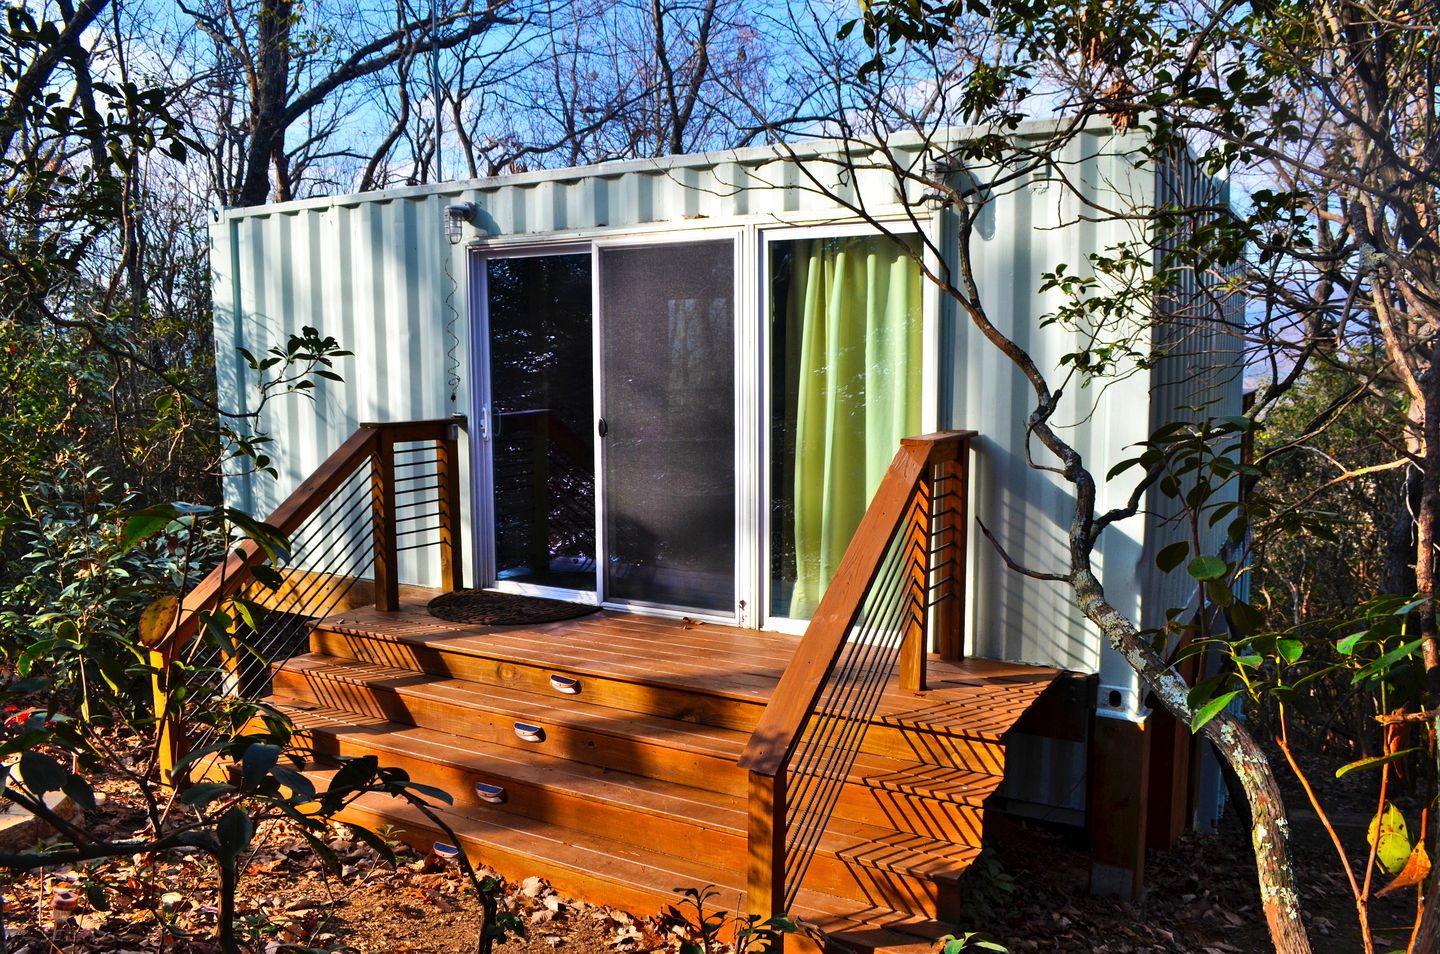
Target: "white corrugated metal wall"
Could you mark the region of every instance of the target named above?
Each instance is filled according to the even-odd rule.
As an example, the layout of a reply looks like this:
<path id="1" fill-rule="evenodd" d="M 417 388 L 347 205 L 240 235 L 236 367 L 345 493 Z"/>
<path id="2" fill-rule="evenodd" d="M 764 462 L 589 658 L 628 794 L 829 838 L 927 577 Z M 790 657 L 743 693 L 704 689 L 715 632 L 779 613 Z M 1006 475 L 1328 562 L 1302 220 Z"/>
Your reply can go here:
<path id="1" fill-rule="evenodd" d="M 264 416 L 281 479 L 235 478 L 226 483 L 229 500 L 258 514 L 267 513 L 362 421 L 443 417 L 470 409 L 468 244 L 449 245 L 442 231 L 443 208 L 450 201 L 473 200 L 480 209 L 476 241 L 493 243 L 590 238 L 648 227 L 758 226 L 845 219 L 848 212 L 810 187 L 794 163 L 766 149 L 625 163 L 226 211 L 212 225 L 219 385 L 223 402 L 245 410 L 255 395 L 235 349 L 241 345 L 257 353 L 310 324 L 356 353 L 340 367 L 345 383 L 320 382 L 313 402 L 291 398 L 272 403 Z M 945 302 L 941 309 L 940 424 L 979 430 L 974 488 L 976 511 L 1015 558 L 1042 569 L 1062 567 L 1071 496 L 1061 480 L 1026 467 L 1021 434 L 1033 400 L 1018 372 Z M 1037 294 L 1040 274 L 1062 260 L 1083 271 L 1087 253 L 1132 237 L 1124 224 L 1088 222 L 1068 189 L 1041 179 L 993 197 L 977 228 L 976 256 L 981 287 L 993 317 L 1048 369 L 1075 347 L 1073 335 L 1037 321 L 1058 302 Z M 1008 571 L 985 542 L 973 536 L 971 563 L 972 642 L 974 654 L 1101 673 L 1106 683 L 1124 679 L 1058 584 L 1033 582 Z M 1102 475 L 1148 432 L 1149 382 L 1136 374 L 1099 393 L 1071 387 L 1059 416 L 1094 472 Z M 1145 202 L 1155 187 L 1154 172 L 1134 166 L 1136 141 L 1106 128 L 1082 135 L 1060 161 L 1092 200 L 1127 194 Z M 1145 583 L 1144 526 L 1138 522 L 1107 531 L 1099 557 L 1108 592 L 1122 609 L 1139 615 Z M 895 182 L 876 170 L 837 185 L 837 191 L 877 212 L 894 208 Z M 446 322 L 456 325 L 462 383 L 454 404 L 446 387 Z M 432 583 L 433 568 L 412 563 L 401 568 L 406 581 Z M 1103 489 L 1101 507 L 1120 502 L 1130 490 L 1128 482 Z M 953 248 L 953 220 L 941 212 L 938 233 Z"/>

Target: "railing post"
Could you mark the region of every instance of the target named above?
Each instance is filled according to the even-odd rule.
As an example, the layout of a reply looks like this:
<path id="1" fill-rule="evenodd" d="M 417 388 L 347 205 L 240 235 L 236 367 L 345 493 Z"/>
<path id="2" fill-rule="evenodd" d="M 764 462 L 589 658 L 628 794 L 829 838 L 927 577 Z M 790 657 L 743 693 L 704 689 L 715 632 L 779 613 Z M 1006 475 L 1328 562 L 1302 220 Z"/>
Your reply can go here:
<path id="1" fill-rule="evenodd" d="M 440 588 L 442 592 L 453 592 L 464 588 L 462 533 L 460 511 L 460 485 L 458 443 L 458 424 L 450 424 L 444 437 L 436 441 L 438 486 L 439 490 L 439 541 L 441 572 Z"/>
<path id="2" fill-rule="evenodd" d="M 938 482 L 942 488 L 944 503 L 937 510 L 937 534 L 934 548 L 939 557 L 940 570 L 935 591 L 935 614 L 936 650 L 940 658 L 947 660 L 961 660 L 965 654 L 966 585 L 968 545 L 970 440 L 968 436 L 961 439 L 954 456 L 938 464 Z"/>
<path id="3" fill-rule="evenodd" d="M 904 632 L 899 661 L 899 684 L 903 690 L 918 692 L 926 689 L 926 658 L 928 649 L 927 608 L 930 592 L 931 518 L 934 500 L 934 466 L 927 461 L 920 477 L 906 521 L 901 553 L 906 575 Z"/>
<path id="4" fill-rule="evenodd" d="M 394 467 L 394 437 L 388 430 L 381 428 L 376 433 L 371 465 L 372 520 L 375 556 L 373 569 L 376 609 L 385 612 L 394 612 L 399 607 L 398 586 L 398 558 L 395 531 L 396 499 Z"/>
<path id="5" fill-rule="evenodd" d="M 157 721 L 158 764 L 162 786 L 170 787 L 177 783 L 172 774 L 176 764 L 185 753 L 184 726 L 175 718 L 170 706 L 170 667 L 172 660 L 168 647 L 149 650 L 149 663 L 152 670 L 152 701 Z"/>
<path id="6" fill-rule="evenodd" d="M 786 807 L 787 769 L 783 764 L 773 775 L 750 770 L 748 788 L 748 846 L 746 896 L 746 913 L 759 917 L 762 922 L 785 914 L 785 900 L 787 889 L 785 877 Z M 775 944 L 779 944 L 780 935 L 776 934 Z"/>

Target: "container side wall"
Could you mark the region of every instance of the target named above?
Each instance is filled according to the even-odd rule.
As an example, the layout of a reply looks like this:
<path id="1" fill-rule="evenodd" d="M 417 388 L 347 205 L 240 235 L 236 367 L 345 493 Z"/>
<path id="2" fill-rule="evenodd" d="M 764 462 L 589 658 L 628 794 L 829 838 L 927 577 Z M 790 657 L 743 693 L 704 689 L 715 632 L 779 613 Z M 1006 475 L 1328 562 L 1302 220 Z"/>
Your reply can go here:
<path id="1" fill-rule="evenodd" d="M 1074 507 L 1073 489 L 1059 476 L 1028 466 L 1025 428 L 1036 398 L 1020 370 L 962 313 L 955 315 L 951 425 L 979 431 L 973 491 L 976 515 L 1015 562 L 1041 572 L 1067 572 L 1068 535 Z M 1057 294 L 1040 294 L 1042 276 L 1063 262 L 1072 274 L 1088 271 L 1088 255 L 1136 238 L 1131 223 L 1086 221 L 1079 199 L 1053 175 L 1037 175 L 1028 184 L 993 195 L 978 215 L 972 247 L 980 296 L 994 325 L 1028 353 L 1054 386 L 1064 380 L 1063 357 L 1083 347 L 1082 332 L 1043 322 L 1061 301 Z M 981 538 L 972 552 L 972 652 L 979 656 L 1047 664 L 1092 673 L 1101 666 L 1100 639 L 1074 607 L 1066 584 L 1034 580 L 1007 568 L 996 547 Z M 1148 406 L 1146 374 L 1138 372 L 1088 386 L 1069 380 L 1054 421 L 1061 436 L 1079 450 L 1092 473 L 1102 476 L 1146 435 L 1146 418 L 1132 409 Z M 1079 187 L 1087 201 L 1113 204 L 1121 195 L 1145 199 L 1146 176 L 1131 162 L 1135 143 L 1124 136 L 1085 135 L 1056 160 L 1055 171 Z M 1109 596 L 1123 612 L 1139 614 L 1141 528 L 1123 525 L 1108 530 L 1095 556 Z M 1122 504 L 1134 484 L 1123 480 L 1101 484 L 1099 508 Z M 1038 463 L 1053 466 L 1058 462 L 1033 439 L 1027 450 Z"/>

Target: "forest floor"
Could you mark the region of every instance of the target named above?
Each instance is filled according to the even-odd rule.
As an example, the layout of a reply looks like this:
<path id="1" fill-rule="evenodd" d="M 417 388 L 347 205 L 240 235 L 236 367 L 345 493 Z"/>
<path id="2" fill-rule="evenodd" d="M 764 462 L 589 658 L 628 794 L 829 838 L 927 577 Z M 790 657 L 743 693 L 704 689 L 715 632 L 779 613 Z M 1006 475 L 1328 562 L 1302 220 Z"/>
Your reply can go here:
<path id="1" fill-rule="evenodd" d="M 1257 954 L 1269 949 L 1246 828 L 1232 817 L 1214 834 L 1187 834 L 1173 850 L 1148 855 L 1146 895 L 1136 903 L 1092 897 L 1087 892 L 1088 860 L 1078 836 L 1003 818 L 991 827 L 992 850 L 969 878 L 967 930 L 983 930 L 1014 952 L 1092 952 L 1096 954 Z M 394 869 L 338 827 L 331 845 L 344 867 L 341 877 L 329 873 L 302 840 L 278 824 L 259 833 L 242 881 L 240 903 L 247 949 L 268 954 L 299 950 L 451 954 L 475 950 L 479 911 L 456 865 L 405 853 Z M 51 870 L 4 883 L 5 954 L 83 951 L 209 953 L 215 921 L 214 877 L 201 856 L 121 859 L 91 871 L 111 887 L 107 911 L 94 911 L 85 902 L 80 871 Z M 535 877 L 506 885 L 503 903 L 527 924 L 527 936 L 497 946 L 497 954 L 629 954 L 678 950 L 686 929 L 673 919 L 638 917 L 563 897 Z M 1328 836 L 1296 786 L 1286 792 L 1295 831 L 1292 846 L 1316 952 L 1360 951 L 1350 893 Z M 1363 781 L 1338 785 L 1327 771 L 1337 829 L 1363 870 L 1366 822 L 1374 807 Z M 101 782 L 108 796 L 88 823 L 118 838 L 132 834 L 140 816 L 123 791 Z M 1382 931 L 1413 913 L 1414 894 L 1383 901 L 1376 919 L 1381 952 L 1404 947 L 1405 933 Z M 78 910 L 56 916 L 51 904 L 56 890 L 72 889 L 82 897 Z"/>

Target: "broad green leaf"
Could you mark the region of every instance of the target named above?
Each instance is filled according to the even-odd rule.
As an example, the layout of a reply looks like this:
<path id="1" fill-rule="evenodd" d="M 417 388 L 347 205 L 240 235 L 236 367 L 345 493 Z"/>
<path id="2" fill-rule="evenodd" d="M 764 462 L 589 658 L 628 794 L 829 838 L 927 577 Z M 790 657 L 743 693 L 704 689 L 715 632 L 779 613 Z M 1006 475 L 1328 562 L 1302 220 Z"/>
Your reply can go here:
<path id="1" fill-rule="evenodd" d="M 378 834 L 363 826 L 345 821 L 346 828 L 356 837 L 372 848 L 390 867 L 394 867 L 396 863 L 396 857 L 392 848 Z"/>
<path id="2" fill-rule="evenodd" d="M 241 807 L 235 806 L 228 810 L 221 818 L 217 825 L 216 831 L 220 848 L 220 859 L 232 863 L 244 851 L 249 847 L 255 833 L 254 821 Z"/>
<path id="3" fill-rule="evenodd" d="M 1228 570 L 1227 564 L 1218 557 L 1210 555 L 1200 555 L 1191 560 L 1186 570 L 1192 578 L 1201 581 L 1215 580 L 1224 576 Z"/>
<path id="4" fill-rule="evenodd" d="M 72 774 L 61 787 L 61 791 L 77 805 L 81 808 L 90 811 L 96 810 L 97 804 L 93 790 L 88 781 L 79 775 Z"/>
<path id="5" fill-rule="evenodd" d="M 264 744 L 253 744 L 246 748 L 242 758 L 242 776 L 243 784 L 247 789 L 252 788 L 269 773 L 277 765 L 281 751 L 279 746 Z"/>
<path id="6" fill-rule="evenodd" d="M 119 541 L 122 552 L 127 552 L 166 528 L 179 515 L 177 510 L 172 504 L 159 504 L 138 511 L 130 515 L 124 522 Z"/>
<path id="7" fill-rule="evenodd" d="M 236 791 L 235 787 L 226 783 L 214 782 L 202 782 L 188 788 L 180 793 L 179 800 L 186 804 L 202 808 L 221 796 Z"/>
<path id="8" fill-rule="evenodd" d="M 1256 633 L 1264 627 L 1264 617 L 1257 609 L 1244 601 L 1236 600 L 1230 607 L 1228 611 L 1232 628 L 1242 635 L 1248 635 Z"/>
<path id="9" fill-rule="evenodd" d="M 1368 634 L 1368 631 L 1361 632 L 1352 634 L 1337 641 L 1336 645 L 1336 649 L 1339 654 L 1348 656 L 1353 653 L 1359 641 Z"/>
<path id="10" fill-rule="evenodd" d="M 1347 763 L 1336 770 L 1335 774 L 1336 778 L 1341 778 L 1355 771 L 1379 767 L 1396 761 L 1403 758 L 1412 753 L 1419 751 L 1415 746 L 1384 755 L 1369 757 Z"/>
<path id="11" fill-rule="evenodd" d="M 1292 665 L 1299 661 L 1304 651 L 1304 645 L 1300 640 L 1292 638 L 1282 638 L 1277 641 L 1278 654 L 1288 663 Z"/>
<path id="12" fill-rule="evenodd" d="M 69 779 L 71 774 L 67 769 L 54 759 L 35 751 L 27 751 L 21 754 L 19 762 L 19 776 L 28 790 L 39 797 L 51 791 L 61 791 Z"/>
<path id="13" fill-rule="evenodd" d="M 1423 639 L 1416 639 L 1395 648 L 1373 661 L 1367 664 L 1357 671 L 1352 679 L 1352 685 L 1357 684 L 1373 675 L 1385 673 L 1391 666 L 1414 653 L 1422 643 Z"/>
<path id="14" fill-rule="evenodd" d="M 1155 559 L 1157 567 L 1163 572 L 1167 573 L 1176 570 L 1189 554 L 1190 550 L 1189 542 L 1181 541 L 1164 547 L 1157 555 Z"/>
<path id="15" fill-rule="evenodd" d="M 1221 712 L 1241 690 L 1232 690 L 1210 700 L 1193 715 L 1191 727 L 1192 732 L 1196 732 Z"/>

